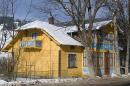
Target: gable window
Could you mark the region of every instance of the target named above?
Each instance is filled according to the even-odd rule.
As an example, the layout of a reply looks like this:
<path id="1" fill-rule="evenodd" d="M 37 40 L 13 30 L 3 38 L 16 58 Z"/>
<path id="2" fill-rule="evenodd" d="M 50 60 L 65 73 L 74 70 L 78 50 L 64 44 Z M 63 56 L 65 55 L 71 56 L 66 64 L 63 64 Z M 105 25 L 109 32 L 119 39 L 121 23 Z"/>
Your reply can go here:
<path id="1" fill-rule="evenodd" d="M 76 54 L 68 54 L 68 68 L 76 68 Z"/>
<path id="2" fill-rule="evenodd" d="M 32 34 L 32 39 L 36 39 L 37 38 L 37 34 L 38 33 L 34 32 Z"/>

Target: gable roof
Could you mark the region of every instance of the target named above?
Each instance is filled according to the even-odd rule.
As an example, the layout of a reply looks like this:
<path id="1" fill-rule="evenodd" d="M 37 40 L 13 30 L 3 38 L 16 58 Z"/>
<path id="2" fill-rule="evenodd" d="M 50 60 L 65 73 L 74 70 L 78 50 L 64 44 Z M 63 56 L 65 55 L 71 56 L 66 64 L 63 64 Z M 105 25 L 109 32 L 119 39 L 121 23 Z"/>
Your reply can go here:
<path id="1" fill-rule="evenodd" d="M 82 44 L 71 37 L 67 34 L 66 34 L 60 29 L 63 29 L 63 27 L 58 27 L 48 23 L 49 22 L 45 22 L 37 20 L 35 21 L 24 25 L 20 28 L 18 29 L 22 30 L 31 29 L 37 28 L 42 30 L 46 32 L 60 44 L 63 45 L 69 45 L 78 46 L 82 46 Z"/>
<path id="2" fill-rule="evenodd" d="M 72 32 L 78 31 L 77 30 L 76 26 L 70 26 L 65 28 L 61 27 L 58 27 L 54 25 L 47 23 L 49 22 L 45 22 L 37 20 L 36 21 L 26 24 L 15 30 L 22 30 L 31 29 L 35 29 L 37 28 L 42 30 L 46 32 L 60 44 L 63 45 L 69 45 L 78 46 L 82 46 L 82 44 L 69 36 L 67 33 Z M 108 21 L 95 22 L 93 25 L 93 30 L 96 30 L 97 28 L 97 30 L 101 28 L 101 27 L 106 25 L 112 22 L 112 20 L 108 20 Z M 6 42 L 4 46 L 4 48 L 11 42 L 12 38 L 10 37 Z M 88 24 L 86 24 L 86 29 L 88 26 Z"/>

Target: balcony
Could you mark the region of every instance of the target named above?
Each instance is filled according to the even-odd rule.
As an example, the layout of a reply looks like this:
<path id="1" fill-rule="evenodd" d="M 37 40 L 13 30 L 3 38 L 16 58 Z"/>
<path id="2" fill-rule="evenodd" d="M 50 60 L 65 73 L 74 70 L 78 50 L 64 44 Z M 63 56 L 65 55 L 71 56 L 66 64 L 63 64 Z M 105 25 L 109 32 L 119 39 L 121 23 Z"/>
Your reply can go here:
<path id="1" fill-rule="evenodd" d="M 102 50 L 113 50 L 113 44 L 111 43 L 107 44 L 103 43 L 97 43 L 99 44 L 93 43 L 92 42 L 92 47 L 93 49 Z"/>
<path id="2" fill-rule="evenodd" d="M 29 41 L 21 41 L 20 43 L 20 47 L 23 48 L 30 48 L 41 49 L 42 47 L 42 41 L 40 40 L 33 40 Z"/>

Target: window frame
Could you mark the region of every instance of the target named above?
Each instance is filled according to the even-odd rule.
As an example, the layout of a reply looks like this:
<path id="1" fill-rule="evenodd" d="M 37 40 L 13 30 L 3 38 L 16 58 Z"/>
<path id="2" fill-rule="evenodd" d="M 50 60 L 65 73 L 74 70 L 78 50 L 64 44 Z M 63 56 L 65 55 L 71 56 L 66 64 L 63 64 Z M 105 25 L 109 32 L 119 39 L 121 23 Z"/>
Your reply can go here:
<path id="1" fill-rule="evenodd" d="M 31 34 L 31 38 L 35 40 L 36 38 L 37 40 L 38 33 L 36 32 L 32 32 Z M 34 34 L 35 34 L 35 35 L 34 36 Z"/>
<path id="2" fill-rule="evenodd" d="M 77 54 L 72 52 L 69 52 L 67 55 L 68 68 L 70 69 L 75 68 L 77 68 Z M 69 56 L 70 54 L 74 54 L 75 56 L 75 65 L 74 66 L 70 66 L 70 61 Z"/>

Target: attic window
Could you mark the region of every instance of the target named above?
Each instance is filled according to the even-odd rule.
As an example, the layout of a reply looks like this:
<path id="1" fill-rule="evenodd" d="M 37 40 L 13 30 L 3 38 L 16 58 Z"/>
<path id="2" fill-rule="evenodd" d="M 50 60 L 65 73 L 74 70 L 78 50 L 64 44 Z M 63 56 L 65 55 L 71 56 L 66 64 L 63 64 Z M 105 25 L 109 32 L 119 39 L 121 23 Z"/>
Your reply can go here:
<path id="1" fill-rule="evenodd" d="M 37 34 L 38 33 L 34 32 L 32 34 L 32 39 L 36 39 L 37 38 Z"/>

